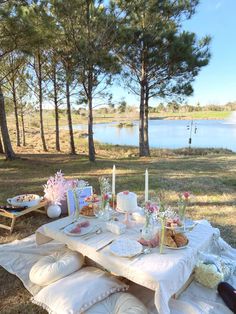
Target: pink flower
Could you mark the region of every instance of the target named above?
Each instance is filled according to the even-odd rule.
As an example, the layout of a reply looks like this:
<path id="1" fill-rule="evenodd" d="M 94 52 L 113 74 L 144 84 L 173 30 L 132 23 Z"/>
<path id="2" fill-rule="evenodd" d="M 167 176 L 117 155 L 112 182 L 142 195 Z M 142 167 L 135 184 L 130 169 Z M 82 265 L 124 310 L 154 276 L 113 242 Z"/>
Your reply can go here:
<path id="1" fill-rule="evenodd" d="M 148 212 L 152 214 L 153 213 L 158 211 L 159 209 L 157 205 L 155 203 L 147 202 L 146 204 L 146 208 Z"/>
<path id="2" fill-rule="evenodd" d="M 103 194 L 103 198 L 105 201 L 109 199 L 109 195 L 107 194 Z"/>
<path id="3" fill-rule="evenodd" d="M 183 196 L 185 199 L 186 200 L 188 200 L 190 196 L 190 193 L 189 192 L 185 192 L 184 191 Z"/>

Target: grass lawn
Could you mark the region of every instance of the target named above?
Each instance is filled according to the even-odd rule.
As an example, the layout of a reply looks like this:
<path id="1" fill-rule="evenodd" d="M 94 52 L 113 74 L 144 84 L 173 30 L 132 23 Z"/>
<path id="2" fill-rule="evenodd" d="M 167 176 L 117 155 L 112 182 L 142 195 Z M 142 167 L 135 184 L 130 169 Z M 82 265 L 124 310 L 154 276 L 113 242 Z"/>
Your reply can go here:
<path id="1" fill-rule="evenodd" d="M 42 186 L 50 175 L 61 169 L 68 178 L 81 178 L 87 180 L 98 190 L 98 177 L 102 175 L 111 176 L 112 167 L 115 162 L 117 169 L 117 191 L 126 190 L 135 191 L 141 198 L 144 188 L 144 172 L 148 167 L 150 176 L 150 192 L 161 192 L 167 203 L 175 207 L 180 192 L 189 190 L 194 196 L 186 214 L 195 219 L 207 219 L 216 227 L 220 228 L 223 238 L 236 248 L 236 222 L 235 218 L 236 202 L 236 154 L 218 150 L 194 150 L 191 155 L 186 155 L 184 151 L 153 150 L 151 158 L 137 158 L 138 152 L 136 148 L 105 145 L 97 145 L 97 161 L 91 164 L 87 159 L 85 142 L 77 138 L 78 155 L 73 157 L 63 153 L 59 154 L 53 153 L 45 154 L 39 153 L 37 146 L 38 142 L 37 138 L 24 150 L 24 154 L 19 155 L 23 158 L 10 162 L 0 157 L 0 203 L 4 205 L 6 198 L 22 193 L 34 193 L 42 194 L 43 190 Z M 45 311 L 30 302 L 30 295 L 17 278 L 0 268 L 0 313 L 46 313 Z M 33 233 L 42 224 L 51 220 L 45 216 L 40 214 L 33 213 L 19 219 L 15 227 L 15 231 L 12 235 L 0 228 L 0 244 L 23 238 Z M 22 153 L 23 149 L 16 149 L 18 153 Z M 35 147 L 34 151 L 31 146 Z"/>

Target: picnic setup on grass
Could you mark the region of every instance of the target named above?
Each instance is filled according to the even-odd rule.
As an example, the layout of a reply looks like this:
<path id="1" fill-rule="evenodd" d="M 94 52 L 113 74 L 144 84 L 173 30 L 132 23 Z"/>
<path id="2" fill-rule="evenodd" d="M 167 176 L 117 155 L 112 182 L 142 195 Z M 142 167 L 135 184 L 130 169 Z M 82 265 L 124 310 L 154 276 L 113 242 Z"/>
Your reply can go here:
<path id="1" fill-rule="evenodd" d="M 172 207 L 168 206 L 158 194 L 149 193 L 149 174 L 147 169 L 144 175 L 144 197 L 139 197 L 126 186 L 124 190 L 116 191 L 116 167 L 112 166 L 111 177 L 98 177 L 100 191 L 96 191 L 85 180 L 67 180 L 61 171 L 50 177 L 44 187 L 44 196 L 31 194 L 19 195 L 7 200 L 8 205 L 0 207 L 0 217 L 12 219 L 11 226 L 2 223 L 0 227 L 12 232 L 17 219 L 27 219 L 27 214 L 34 211 L 48 215 L 53 220 L 39 227 L 34 234 L 21 240 L 17 240 L 0 246 L 0 265 L 21 279 L 25 287 L 32 295 L 32 302 L 53 314 L 76 313 L 101 314 L 143 314 L 148 313 L 171 314 L 221 314 L 236 313 L 236 294 L 233 287 L 236 287 L 236 251 L 221 238 L 219 229 L 212 227 L 209 221 L 203 220 L 194 221 L 189 218 L 188 205 L 193 196 L 188 192 L 181 193 L 177 205 Z"/>

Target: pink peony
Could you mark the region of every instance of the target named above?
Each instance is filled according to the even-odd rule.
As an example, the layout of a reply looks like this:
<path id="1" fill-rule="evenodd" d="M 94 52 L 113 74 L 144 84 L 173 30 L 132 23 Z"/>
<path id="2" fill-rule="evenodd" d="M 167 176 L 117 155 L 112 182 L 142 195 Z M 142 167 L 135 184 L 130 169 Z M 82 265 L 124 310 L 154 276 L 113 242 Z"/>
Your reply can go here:
<path id="1" fill-rule="evenodd" d="M 185 192 L 184 191 L 183 196 L 187 201 L 189 199 L 190 195 L 190 193 L 189 192 Z"/>

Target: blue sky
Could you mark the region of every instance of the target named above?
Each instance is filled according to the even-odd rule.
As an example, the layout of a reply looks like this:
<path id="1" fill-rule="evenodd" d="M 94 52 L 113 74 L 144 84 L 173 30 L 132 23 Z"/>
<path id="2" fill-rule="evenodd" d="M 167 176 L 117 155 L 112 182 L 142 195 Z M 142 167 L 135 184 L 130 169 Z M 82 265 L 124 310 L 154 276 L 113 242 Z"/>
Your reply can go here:
<path id="1" fill-rule="evenodd" d="M 201 0 L 196 13 L 191 20 L 184 22 L 184 29 L 195 32 L 200 37 L 207 35 L 212 36 L 211 49 L 212 56 L 209 65 L 203 68 L 193 84 L 195 94 L 187 99 L 188 103 L 195 104 L 199 101 L 201 105 L 212 104 L 224 104 L 231 101 L 236 101 L 236 0 Z M 128 94 L 126 89 L 117 86 L 113 86 L 112 91 L 114 95 L 114 100 L 118 100 L 124 97 L 129 104 L 138 104 L 139 102 L 138 98 L 131 94 Z M 157 99 L 153 99 L 151 105 L 154 105 L 160 101 Z"/>

